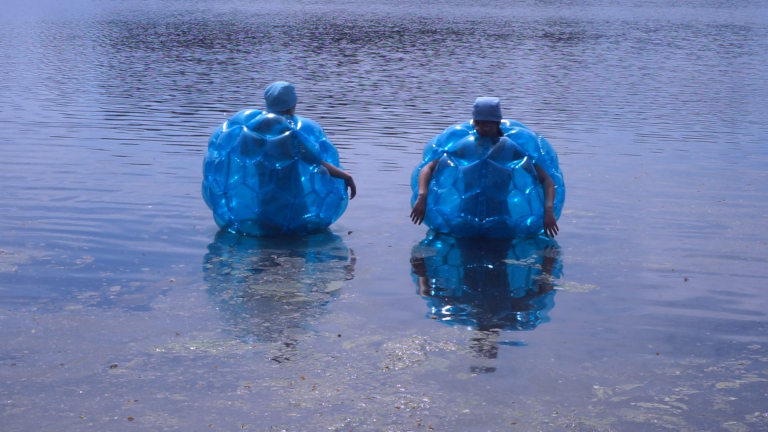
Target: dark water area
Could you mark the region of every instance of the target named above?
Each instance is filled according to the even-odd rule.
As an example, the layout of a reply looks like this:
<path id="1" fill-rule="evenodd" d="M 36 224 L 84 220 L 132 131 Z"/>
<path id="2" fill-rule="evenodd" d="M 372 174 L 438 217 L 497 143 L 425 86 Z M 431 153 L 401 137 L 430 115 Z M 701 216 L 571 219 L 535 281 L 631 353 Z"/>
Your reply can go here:
<path id="1" fill-rule="evenodd" d="M 50 430 L 472 430 L 621 430 L 768 431 L 768 203 L 768 61 L 768 5 L 759 1 L 532 1 L 471 4 L 450 1 L 412 2 L 135 1 L 2 2 L 0 18 L 0 423 L 3 431 Z M 263 108 L 262 89 L 275 80 L 293 81 L 299 94 L 297 113 L 321 123 L 357 184 L 359 194 L 327 234 L 282 240 L 247 238 L 219 231 L 201 197 L 202 164 L 208 138 L 217 126 L 241 108 Z M 476 96 L 500 96 L 505 114 L 546 137 L 558 153 L 568 192 L 556 241 L 524 240 L 479 243 L 434 236 L 410 222 L 410 175 L 429 139 L 449 126 L 469 119 Z"/>

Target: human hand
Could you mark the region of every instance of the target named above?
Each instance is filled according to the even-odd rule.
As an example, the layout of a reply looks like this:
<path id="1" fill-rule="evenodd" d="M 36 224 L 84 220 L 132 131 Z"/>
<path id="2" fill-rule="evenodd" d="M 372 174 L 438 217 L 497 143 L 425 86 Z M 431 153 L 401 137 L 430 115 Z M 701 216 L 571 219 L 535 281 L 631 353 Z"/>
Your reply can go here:
<path id="1" fill-rule="evenodd" d="M 349 189 L 349 198 L 350 200 L 354 198 L 356 194 L 356 186 L 352 177 L 348 176 L 349 177 L 344 179 L 346 187 Z"/>
<path id="2" fill-rule="evenodd" d="M 559 229 L 556 218 L 552 209 L 547 207 L 544 212 L 544 229 L 546 237 L 554 238 L 558 233 Z"/>
<path id="3" fill-rule="evenodd" d="M 418 195 L 416 202 L 415 202 L 410 215 L 413 223 L 420 225 L 423 221 L 425 217 L 426 207 L 426 195 Z"/>

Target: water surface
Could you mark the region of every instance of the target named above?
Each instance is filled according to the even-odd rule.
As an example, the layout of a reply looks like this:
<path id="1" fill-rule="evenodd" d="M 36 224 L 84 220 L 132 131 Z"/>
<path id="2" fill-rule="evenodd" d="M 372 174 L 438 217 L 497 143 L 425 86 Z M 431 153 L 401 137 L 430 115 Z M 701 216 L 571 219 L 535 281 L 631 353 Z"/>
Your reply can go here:
<path id="1" fill-rule="evenodd" d="M 768 295 L 764 290 L 768 276 L 767 90 L 768 10 L 759 1 L 556 1 L 490 2 L 480 6 L 451 1 L 411 2 L 78 1 L 64 4 L 35 0 L 23 3 L 3 1 L 0 22 L 0 180 L 4 192 L 0 196 L 0 415 L 4 430 L 117 430 L 134 427 L 150 430 L 429 430 L 768 430 Z M 547 137 L 559 154 L 568 192 L 557 241 L 480 244 L 433 239 L 409 221 L 409 177 L 427 141 L 445 127 L 468 119 L 475 96 L 500 96 L 506 115 Z M 291 80 L 299 91 L 298 113 L 322 124 L 357 183 L 359 195 L 327 234 L 287 241 L 244 238 L 219 232 L 201 198 L 202 160 L 210 132 L 237 110 L 262 106 L 263 87 L 275 80 Z"/>

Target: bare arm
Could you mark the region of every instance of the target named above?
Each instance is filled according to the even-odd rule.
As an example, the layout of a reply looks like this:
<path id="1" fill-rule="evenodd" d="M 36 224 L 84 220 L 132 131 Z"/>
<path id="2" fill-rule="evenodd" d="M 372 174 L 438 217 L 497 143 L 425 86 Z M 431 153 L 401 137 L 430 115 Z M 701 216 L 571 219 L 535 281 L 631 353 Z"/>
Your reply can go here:
<path id="1" fill-rule="evenodd" d="M 349 188 L 349 192 L 350 200 L 354 198 L 356 194 L 356 186 L 352 177 L 352 176 L 335 166 L 327 162 L 323 161 L 322 164 L 327 170 L 332 177 L 339 178 L 344 180 L 346 187 Z"/>
<path id="2" fill-rule="evenodd" d="M 544 227 L 545 233 L 548 237 L 552 237 L 556 236 L 559 230 L 553 209 L 555 194 L 555 186 L 552 179 L 540 165 L 533 163 L 539 180 L 543 187 L 544 191 L 545 204 L 544 209 Z"/>
<path id="3" fill-rule="evenodd" d="M 421 224 L 425 218 L 427 195 L 433 173 L 437 164 L 436 160 L 429 163 L 423 167 L 419 174 L 418 181 L 418 195 L 410 216 L 414 224 Z"/>

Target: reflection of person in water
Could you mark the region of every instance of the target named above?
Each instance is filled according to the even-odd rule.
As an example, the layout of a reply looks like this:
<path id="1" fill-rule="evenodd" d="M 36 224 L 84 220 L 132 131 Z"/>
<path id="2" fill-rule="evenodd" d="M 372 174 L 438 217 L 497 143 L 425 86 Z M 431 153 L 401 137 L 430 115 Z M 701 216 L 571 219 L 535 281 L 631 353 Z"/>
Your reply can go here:
<path id="1" fill-rule="evenodd" d="M 429 317 L 451 325 L 465 325 L 475 329 L 479 332 L 472 342 L 472 348 L 481 357 L 495 359 L 498 353 L 498 337 L 501 330 L 533 330 L 540 324 L 549 320 L 547 314 L 554 306 L 554 289 L 552 281 L 561 276 L 561 264 L 558 258 L 559 247 L 554 240 L 541 237 L 532 239 L 481 239 L 457 239 L 444 235 L 430 232 L 427 238 L 413 249 L 411 261 L 419 294 L 427 299 L 430 309 Z M 492 372 L 496 368 L 478 368 L 482 372 Z"/>
<path id="2" fill-rule="evenodd" d="M 340 237 L 328 231 L 316 235 L 278 238 L 241 236 L 223 230 L 218 232 L 213 243 L 208 246 L 209 253 L 205 257 L 203 265 L 204 279 L 209 294 L 230 325 L 230 329 L 239 340 L 249 343 L 268 342 L 283 342 L 288 348 L 296 342 L 295 336 L 316 318 L 323 314 L 323 306 L 334 297 L 345 281 L 353 278 L 355 259 L 353 252 L 346 247 Z"/>

